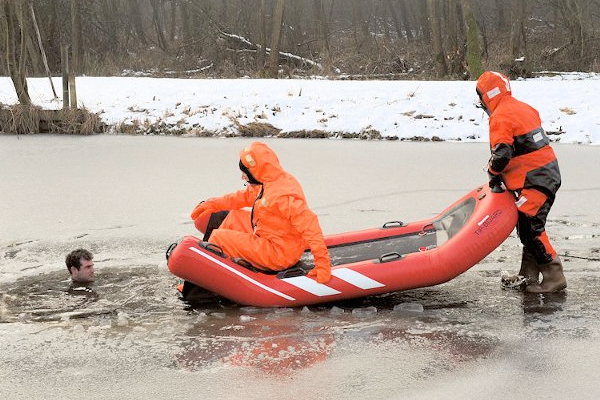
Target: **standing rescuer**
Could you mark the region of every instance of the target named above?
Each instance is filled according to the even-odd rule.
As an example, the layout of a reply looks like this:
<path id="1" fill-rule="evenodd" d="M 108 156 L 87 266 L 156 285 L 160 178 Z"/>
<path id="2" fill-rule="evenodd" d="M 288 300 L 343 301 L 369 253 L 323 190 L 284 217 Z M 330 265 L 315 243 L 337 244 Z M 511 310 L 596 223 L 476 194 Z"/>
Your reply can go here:
<path id="1" fill-rule="evenodd" d="M 546 219 L 554 201 L 555 195 L 561 184 L 560 172 L 556 156 L 542 127 L 539 113 L 529 105 L 516 99 L 512 95 L 509 79 L 501 73 L 486 70 L 478 79 L 476 89 L 480 102 L 480 106 L 489 116 L 489 136 L 491 155 L 488 165 L 488 172 L 492 189 L 499 190 L 502 182 L 517 195 L 518 218 L 517 231 L 523 246 L 522 260 L 519 275 L 524 277 L 527 292 L 538 293 L 547 293 L 563 290 L 567 285 L 560 259 L 550 243 L 545 230 Z M 510 281 L 518 278 L 514 276 L 505 279 Z M 540 271 L 543 279 L 539 282 Z"/>
<path id="2" fill-rule="evenodd" d="M 298 181 L 290 174 L 283 170 L 274 151 L 262 142 L 254 142 L 249 146 L 241 151 L 239 164 L 243 178 L 247 183 L 246 188 L 223 196 L 209 199 L 198 204 L 190 215 L 196 227 L 205 234 L 204 239 L 221 247 L 227 255 L 244 259 L 257 268 L 269 270 L 282 270 L 293 266 L 301 257 L 305 249 L 309 248 L 314 256 L 314 269 L 307 274 L 321 283 L 329 282 L 331 275 L 331 264 L 317 216 L 308 207 L 304 193 Z M 244 207 L 252 207 L 250 212 Z M 229 211 L 226 215 L 221 211 Z"/>

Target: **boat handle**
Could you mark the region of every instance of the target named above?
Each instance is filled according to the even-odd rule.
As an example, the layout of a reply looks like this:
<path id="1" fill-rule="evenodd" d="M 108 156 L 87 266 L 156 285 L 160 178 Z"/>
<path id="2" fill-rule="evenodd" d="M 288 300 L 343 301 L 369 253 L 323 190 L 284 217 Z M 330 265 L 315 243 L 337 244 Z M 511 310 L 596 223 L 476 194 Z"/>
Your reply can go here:
<path id="1" fill-rule="evenodd" d="M 420 236 L 427 234 L 426 229 L 429 228 L 434 228 L 434 225 L 431 223 L 424 225 L 419 233 Z"/>
<path id="2" fill-rule="evenodd" d="M 378 258 L 379 262 L 382 263 L 388 262 L 396 260 L 401 259 L 404 257 L 403 255 L 397 252 L 392 252 L 384 254 Z"/>
<path id="3" fill-rule="evenodd" d="M 256 271 L 256 269 L 251 263 L 244 259 L 240 258 L 234 258 L 231 260 L 245 268 L 255 271 Z"/>
<path id="4" fill-rule="evenodd" d="M 175 242 L 171 244 L 166 251 L 166 254 L 165 254 L 167 262 L 169 261 L 170 256 L 172 252 L 178 244 L 178 242 Z"/>
<path id="5" fill-rule="evenodd" d="M 403 227 L 405 226 L 404 222 L 400 221 L 390 221 L 385 223 L 384 223 L 382 227 L 383 229 L 395 227 Z"/>
<path id="6" fill-rule="evenodd" d="M 213 243 L 207 242 L 199 241 L 199 246 L 206 250 L 218 255 L 223 258 L 227 258 L 226 254 L 223 251 L 221 247 Z"/>

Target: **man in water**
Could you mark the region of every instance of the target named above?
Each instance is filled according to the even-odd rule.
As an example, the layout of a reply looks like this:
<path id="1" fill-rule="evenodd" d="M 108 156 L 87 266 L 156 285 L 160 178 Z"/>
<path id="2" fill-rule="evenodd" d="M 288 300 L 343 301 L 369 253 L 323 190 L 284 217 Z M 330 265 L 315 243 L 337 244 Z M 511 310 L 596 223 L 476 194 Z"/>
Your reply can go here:
<path id="1" fill-rule="evenodd" d="M 95 269 L 94 268 L 93 256 L 91 252 L 85 249 L 81 248 L 69 253 L 66 257 L 65 262 L 73 283 L 68 292 L 75 293 L 92 293 L 93 291 L 89 286 L 94 280 Z"/>

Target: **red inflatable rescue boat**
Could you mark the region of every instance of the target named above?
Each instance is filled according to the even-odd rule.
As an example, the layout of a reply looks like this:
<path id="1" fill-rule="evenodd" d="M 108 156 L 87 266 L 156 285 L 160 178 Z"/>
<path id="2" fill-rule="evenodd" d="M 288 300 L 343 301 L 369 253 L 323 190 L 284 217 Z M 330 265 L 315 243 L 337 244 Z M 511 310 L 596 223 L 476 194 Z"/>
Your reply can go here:
<path id="1" fill-rule="evenodd" d="M 266 273 L 255 269 L 245 261 L 228 257 L 217 246 L 188 235 L 167 250 L 168 268 L 173 274 L 202 288 L 240 304 L 262 307 L 294 307 L 342 300 L 435 285 L 449 281 L 471 268 L 499 246 L 509 235 L 516 225 L 517 215 L 514 196 L 510 192 L 494 193 L 485 185 L 470 192 L 431 219 L 405 224 L 398 221 L 388 222 L 380 228 L 337 234 L 325 237 L 332 264 L 332 279 L 326 284 L 321 284 L 304 275 L 313 267 L 311 254 L 308 250 L 296 265 L 284 271 Z"/>

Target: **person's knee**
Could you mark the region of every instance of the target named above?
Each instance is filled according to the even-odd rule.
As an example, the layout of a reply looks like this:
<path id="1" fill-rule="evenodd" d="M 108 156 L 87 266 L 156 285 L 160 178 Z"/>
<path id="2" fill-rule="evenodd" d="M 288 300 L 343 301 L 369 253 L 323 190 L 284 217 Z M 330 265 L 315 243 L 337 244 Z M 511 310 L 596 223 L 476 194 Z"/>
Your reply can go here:
<path id="1" fill-rule="evenodd" d="M 224 219 L 219 227 L 221 229 L 229 229 L 247 233 L 249 233 L 252 231 L 251 216 L 250 212 L 246 210 L 231 210 L 228 214 Z"/>
<path id="2" fill-rule="evenodd" d="M 549 241 L 548 237 L 545 231 L 540 235 L 525 241 L 522 240 L 525 250 L 532 254 L 538 264 L 543 264 L 547 263 L 551 261 L 555 258 L 557 254 L 553 247 Z"/>

